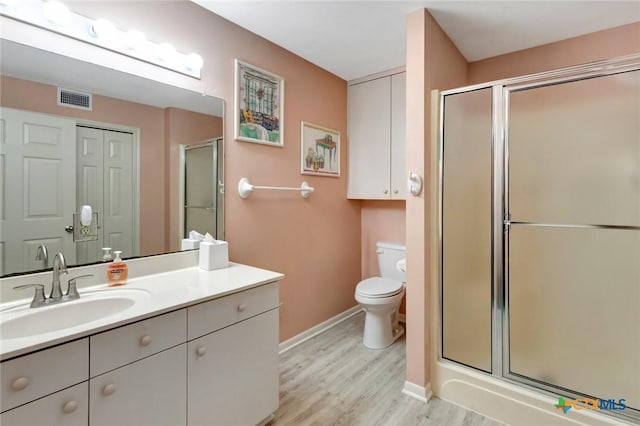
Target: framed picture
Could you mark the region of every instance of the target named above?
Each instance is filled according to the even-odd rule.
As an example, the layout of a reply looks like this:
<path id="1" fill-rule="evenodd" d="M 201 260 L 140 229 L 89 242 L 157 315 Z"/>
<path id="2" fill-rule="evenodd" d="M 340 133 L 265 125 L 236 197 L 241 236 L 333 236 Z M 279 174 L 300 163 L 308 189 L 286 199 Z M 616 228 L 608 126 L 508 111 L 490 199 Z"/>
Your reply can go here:
<path id="1" fill-rule="evenodd" d="M 306 122 L 301 122 L 301 174 L 336 177 L 340 177 L 340 132 L 327 128 Z"/>
<path id="2" fill-rule="evenodd" d="M 235 113 L 235 125 L 234 136 L 236 140 L 280 147 L 284 146 L 283 130 L 284 126 L 284 82 L 283 78 L 254 66 L 236 59 L 235 64 L 235 97 L 234 101 Z"/>

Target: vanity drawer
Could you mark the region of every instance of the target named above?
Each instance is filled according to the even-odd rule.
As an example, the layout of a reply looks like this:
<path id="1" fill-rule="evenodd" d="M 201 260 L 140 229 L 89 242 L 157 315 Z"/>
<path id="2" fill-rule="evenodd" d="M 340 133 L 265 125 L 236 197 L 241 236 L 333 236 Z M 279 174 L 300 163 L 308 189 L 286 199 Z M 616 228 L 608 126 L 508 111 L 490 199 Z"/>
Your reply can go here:
<path id="1" fill-rule="evenodd" d="M 278 283 L 274 282 L 207 302 L 202 303 L 188 308 L 188 339 L 191 340 L 267 311 L 279 307 L 279 298 Z"/>
<path id="2" fill-rule="evenodd" d="M 86 426 L 88 415 L 88 382 L 84 382 L 79 384 L 0 414 L 0 423 L 4 426 L 26 426 L 47 425 L 70 426 Z"/>
<path id="3" fill-rule="evenodd" d="M 186 308 L 177 311 L 155 317 L 95 335 L 90 337 L 90 353 L 91 357 L 90 376 L 93 377 L 180 344 L 186 342 L 187 315 Z"/>
<path id="4" fill-rule="evenodd" d="M 38 398 L 45 396 L 88 379 L 89 355 L 88 338 L 79 340 L 6 361 L 0 364 L 0 379 L 2 387 L 0 393 L 1 402 L 0 411 L 5 411 Z"/>

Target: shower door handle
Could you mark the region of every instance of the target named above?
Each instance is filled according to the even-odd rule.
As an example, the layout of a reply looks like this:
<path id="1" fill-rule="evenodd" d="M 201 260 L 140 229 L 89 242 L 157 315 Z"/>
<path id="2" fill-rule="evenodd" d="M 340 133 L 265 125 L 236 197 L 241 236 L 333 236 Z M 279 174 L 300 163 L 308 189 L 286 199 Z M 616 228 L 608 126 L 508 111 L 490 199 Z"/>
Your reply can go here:
<path id="1" fill-rule="evenodd" d="M 509 213 L 507 213 L 504 218 L 503 223 L 505 232 L 506 231 L 508 231 L 510 229 L 511 225 L 511 214 Z"/>

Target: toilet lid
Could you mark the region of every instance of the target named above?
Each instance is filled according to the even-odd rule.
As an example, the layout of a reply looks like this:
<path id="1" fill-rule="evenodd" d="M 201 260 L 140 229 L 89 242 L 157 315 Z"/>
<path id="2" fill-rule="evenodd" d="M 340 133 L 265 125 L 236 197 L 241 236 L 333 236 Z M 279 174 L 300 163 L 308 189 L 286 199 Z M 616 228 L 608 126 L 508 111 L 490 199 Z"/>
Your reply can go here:
<path id="1" fill-rule="evenodd" d="M 374 277 L 363 280 L 356 286 L 356 292 L 361 295 L 368 297 L 388 297 L 399 293 L 403 287 L 403 282 L 380 277 Z"/>

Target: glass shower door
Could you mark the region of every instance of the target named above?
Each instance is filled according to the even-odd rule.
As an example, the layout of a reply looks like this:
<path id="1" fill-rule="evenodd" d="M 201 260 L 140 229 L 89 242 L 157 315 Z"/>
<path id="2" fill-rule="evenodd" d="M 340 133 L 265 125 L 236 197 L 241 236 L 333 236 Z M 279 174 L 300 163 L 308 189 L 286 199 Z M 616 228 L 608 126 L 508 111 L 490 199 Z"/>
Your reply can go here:
<path id="1" fill-rule="evenodd" d="M 507 89 L 508 126 L 507 131 L 508 169 L 507 183 L 508 229 L 506 243 L 507 358 L 504 367 L 506 376 L 541 386 L 560 394 L 617 400 L 624 399 L 629 411 L 640 410 L 640 70 L 544 86 Z"/>
<path id="2" fill-rule="evenodd" d="M 491 243 L 492 225 L 492 88 L 486 88 L 469 92 L 447 95 L 443 103 L 443 121 L 442 170 L 443 174 L 442 229 L 442 357 L 487 372 L 492 372 L 492 247 Z"/>

